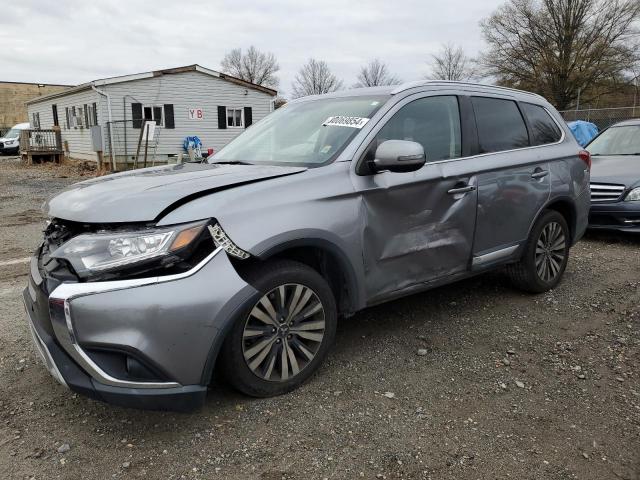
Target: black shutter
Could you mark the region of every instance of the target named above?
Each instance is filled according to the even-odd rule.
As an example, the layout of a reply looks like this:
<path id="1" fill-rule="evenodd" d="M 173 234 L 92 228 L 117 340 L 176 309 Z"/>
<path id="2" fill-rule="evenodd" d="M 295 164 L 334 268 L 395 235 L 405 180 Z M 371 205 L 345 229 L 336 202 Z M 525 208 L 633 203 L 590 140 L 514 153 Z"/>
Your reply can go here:
<path id="1" fill-rule="evenodd" d="M 162 125 L 162 107 L 155 107 L 154 105 L 153 110 L 153 118 L 156 124 L 158 125 Z"/>
<path id="2" fill-rule="evenodd" d="M 132 103 L 131 106 L 132 112 L 133 128 L 139 129 L 142 125 L 142 104 L 138 103 Z"/>
<path id="3" fill-rule="evenodd" d="M 225 129 L 227 128 L 226 107 L 224 106 L 219 106 L 217 107 L 218 113 L 218 128 L 221 129 Z"/>
<path id="4" fill-rule="evenodd" d="M 93 125 L 98 125 L 98 120 L 97 107 L 97 103 L 93 103 Z"/>
<path id="5" fill-rule="evenodd" d="M 87 104 L 84 104 L 83 109 L 84 110 L 85 126 L 87 129 L 89 126 L 89 115 L 88 108 Z"/>
<path id="6" fill-rule="evenodd" d="M 252 123 L 252 107 L 244 107 L 244 124 L 245 128 L 249 127 Z"/>
<path id="7" fill-rule="evenodd" d="M 70 115 L 69 108 L 67 107 L 65 107 L 66 121 L 66 129 L 70 129 Z"/>
<path id="8" fill-rule="evenodd" d="M 59 126 L 59 121 L 58 116 L 57 105 L 53 103 L 52 108 L 53 120 L 54 126 Z"/>
<path id="9" fill-rule="evenodd" d="M 164 107 L 164 127 L 168 129 L 174 129 L 175 127 L 174 116 L 174 108 L 173 104 L 165 104 Z"/>

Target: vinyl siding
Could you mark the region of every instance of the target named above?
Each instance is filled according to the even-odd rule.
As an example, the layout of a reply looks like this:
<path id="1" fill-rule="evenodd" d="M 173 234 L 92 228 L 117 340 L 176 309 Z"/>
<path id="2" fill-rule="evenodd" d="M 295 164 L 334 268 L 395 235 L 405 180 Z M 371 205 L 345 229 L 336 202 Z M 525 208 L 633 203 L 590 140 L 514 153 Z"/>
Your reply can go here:
<path id="1" fill-rule="evenodd" d="M 69 148 L 69 154 L 71 158 L 90 160 L 97 160 L 97 156 L 93 148 L 90 131 L 86 126 L 82 127 L 72 127 L 68 129 L 66 125 L 66 108 L 79 107 L 96 103 L 100 101 L 97 94 L 92 90 L 83 91 L 35 103 L 29 104 L 28 109 L 29 121 L 31 122 L 33 113 L 39 113 L 40 119 L 40 127 L 43 129 L 50 129 L 54 126 L 53 117 L 52 105 L 57 105 L 59 125 L 61 129 L 62 142 L 68 142 Z M 98 123 L 102 122 L 99 116 Z"/>
<path id="2" fill-rule="evenodd" d="M 129 156 L 134 155 L 141 129 L 133 129 L 131 103 L 140 103 L 146 106 L 162 106 L 166 104 L 173 104 L 175 129 L 160 128 L 156 154 L 161 155 L 177 154 L 182 151 L 183 139 L 188 136 L 199 136 L 203 145 L 203 152 L 212 147 L 216 152 L 242 132 L 244 128 L 218 129 L 217 107 L 222 106 L 237 108 L 252 107 L 253 124 L 271 112 L 272 95 L 238 85 L 222 79 L 198 72 L 193 71 L 181 73 L 160 75 L 156 77 L 103 86 L 98 88 L 110 95 L 113 120 L 120 120 L 127 119 L 127 151 Z M 121 145 L 115 149 L 117 154 L 123 153 L 124 129 L 121 122 L 114 130 L 114 142 Z M 189 108 L 202 108 L 205 117 L 201 120 L 189 120 Z M 106 100 L 101 103 L 101 118 L 106 120 L 108 116 Z M 107 144 L 107 131 L 103 136 Z"/>
<path id="3" fill-rule="evenodd" d="M 113 138 L 116 155 L 124 155 L 125 132 L 123 119 L 127 118 L 126 138 L 128 158 L 134 156 L 141 129 L 132 129 L 132 118 L 131 103 L 140 103 L 146 106 L 160 106 L 173 103 L 175 129 L 160 128 L 156 153 L 160 160 L 167 155 L 174 155 L 182 152 L 183 139 L 188 136 L 198 136 L 203 144 L 203 152 L 212 147 L 216 152 L 242 132 L 244 128 L 218 129 L 217 107 L 222 106 L 233 108 L 252 107 L 253 124 L 257 122 L 270 112 L 273 99 L 271 95 L 196 71 L 167 74 L 115 84 L 99 86 L 98 89 L 110 96 L 112 117 L 114 121 Z M 58 114 L 63 141 L 68 141 L 71 158 L 96 160 L 97 156 L 93 150 L 89 128 L 66 128 L 65 108 L 94 103 L 98 104 L 98 122 L 102 129 L 105 159 L 109 156 L 108 107 L 106 98 L 91 89 L 28 105 L 29 118 L 33 112 L 40 112 L 41 128 L 45 129 L 53 127 L 52 104 L 58 105 Z M 202 108 L 205 117 L 201 120 L 189 120 L 189 108 Z"/>

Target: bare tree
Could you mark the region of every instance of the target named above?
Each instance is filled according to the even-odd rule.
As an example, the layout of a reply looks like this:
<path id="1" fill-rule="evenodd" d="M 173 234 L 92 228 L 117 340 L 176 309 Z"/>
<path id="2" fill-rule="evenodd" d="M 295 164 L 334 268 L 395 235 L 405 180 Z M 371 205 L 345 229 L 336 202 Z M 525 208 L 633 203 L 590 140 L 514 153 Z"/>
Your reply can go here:
<path id="1" fill-rule="evenodd" d="M 311 58 L 306 64 L 301 67 L 292 84 L 292 94 L 293 98 L 297 98 L 309 95 L 322 94 L 340 90 L 343 86 L 343 82 L 334 75 L 324 61 Z"/>
<path id="2" fill-rule="evenodd" d="M 400 84 L 401 80 L 395 76 L 389 73 L 387 65 L 378 59 L 373 59 L 367 64 L 362 66 L 357 77 L 357 82 L 353 88 L 395 85 Z"/>
<path id="3" fill-rule="evenodd" d="M 275 75 L 279 70 L 279 66 L 274 54 L 270 53 L 261 52 L 251 45 L 245 54 L 240 48 L 234 49 L 226 54 L 221 62 L 223 72 L 246 81 L 259 85 L 271 88 L 276 88 L 280 82 Z"/>
<path id="4" fill-rule="evenodd" d="M 471 79 L 474 75 L 473 64 L 473 60 L 466 55 L 461 47 L 450 44 L 443 44 L 439 53 L 432 55 L 431 72 L 426 78 L 436 80 L 462 81 Z"/>
<path id="5" fill-rule="evenodd" d="M 498 83 L 534 91 L 547 97 L 560 109 L 566 109 L 580 97 L 582 101 L 589 101 L 605 92 L 599 86 L 606 84 L 614 85 L 637 63 L 638 36 L 633 23 L 640 17 L 640 0 L 510 0 L 480 24 L 489 49 L 481 58 L 481 64 L 487 74 L 494 77 Z"/>

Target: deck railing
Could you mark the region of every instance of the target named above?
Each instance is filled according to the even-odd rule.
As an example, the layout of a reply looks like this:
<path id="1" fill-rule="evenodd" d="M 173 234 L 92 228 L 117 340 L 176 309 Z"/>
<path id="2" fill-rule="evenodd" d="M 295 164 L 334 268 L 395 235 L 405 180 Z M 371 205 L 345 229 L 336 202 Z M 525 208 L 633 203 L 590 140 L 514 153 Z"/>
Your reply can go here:
<path id="1" fill-rule="evenodd" d="M 20 149 L 22 153 L 36 155 L 43 154 L 63 154 L 63 149 L 60 131 L 51 129 L 30 129 L 28 130 L 22 130 L 20 138 Z"/>

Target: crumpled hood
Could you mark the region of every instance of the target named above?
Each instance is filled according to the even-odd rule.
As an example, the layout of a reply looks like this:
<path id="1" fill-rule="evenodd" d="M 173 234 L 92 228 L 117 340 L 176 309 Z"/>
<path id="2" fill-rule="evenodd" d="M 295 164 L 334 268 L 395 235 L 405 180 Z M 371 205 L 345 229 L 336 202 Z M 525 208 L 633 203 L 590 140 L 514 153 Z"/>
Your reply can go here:
<path id="1" fill-rule="evenodd" d="M 640 183 L 640 156 L 632 156 L 620 155 L 612 156 L 593 156 L 590 177 L 592 183 L 606 183 L 621 184 L 630 187 Z"/>
<path id="2" fill-rule="evenodd" d="M 45 204 L 44 209 L 48 216 L 84 223 L 121 223 L 154 221 L 160 218 L 175 206 L 195 198 L 222 190 L 254 182 L 304 172 L 306 168 L 250 165 L 182 164 L 172 166 L 156 167 L 109 175 L 81 182 L 73 185 L 51 199 Z"/>

